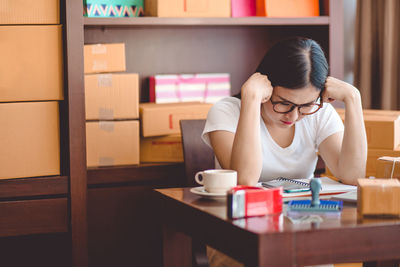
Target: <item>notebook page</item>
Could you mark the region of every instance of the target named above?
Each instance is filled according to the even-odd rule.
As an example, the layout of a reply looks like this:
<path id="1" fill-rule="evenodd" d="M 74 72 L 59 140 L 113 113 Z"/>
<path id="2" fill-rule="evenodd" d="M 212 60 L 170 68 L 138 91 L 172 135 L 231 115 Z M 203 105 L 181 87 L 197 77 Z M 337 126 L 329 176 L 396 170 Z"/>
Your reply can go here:
<path id="1" fill-rule="evenodd" d="M 320 195 L 326 195 L 343 193 L 352 191 L 357 190 L 357 186 L 343 184 L 328 177 L 320 177 L 321 181 L 322 190 L 320 191 Z M 308 192 L 288 193 L 283 193 L 283 198 L 288 197 L 307 196 L 311 196 L 311 191 L 306 191 Z"/>

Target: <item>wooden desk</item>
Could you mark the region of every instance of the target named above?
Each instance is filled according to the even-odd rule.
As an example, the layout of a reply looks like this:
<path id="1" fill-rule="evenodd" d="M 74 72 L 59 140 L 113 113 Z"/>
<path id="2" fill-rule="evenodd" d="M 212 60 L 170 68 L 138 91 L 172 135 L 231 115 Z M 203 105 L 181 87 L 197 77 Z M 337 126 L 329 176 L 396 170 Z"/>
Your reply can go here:
<path id="1" fill-rule="evenodd" d="M 400 219 L 357 219 L 356 207 L 345 207 L 340 218 L 325 219 L 322 223 L 312 223 L 294 224 L 283 214 L 234 220 L 227 219 L 226 200 L 207 200 L 191 193 L 188 188 L 156 189 L 161 202 L 161 217 L 164 228 L 164 266 L 191 266 L 191 238 L 201 241 L 250 266 L 297 266 L 332 263 L 349 262 L 364 262 L 364 266 L 399 266 L 400 258 Z"/>

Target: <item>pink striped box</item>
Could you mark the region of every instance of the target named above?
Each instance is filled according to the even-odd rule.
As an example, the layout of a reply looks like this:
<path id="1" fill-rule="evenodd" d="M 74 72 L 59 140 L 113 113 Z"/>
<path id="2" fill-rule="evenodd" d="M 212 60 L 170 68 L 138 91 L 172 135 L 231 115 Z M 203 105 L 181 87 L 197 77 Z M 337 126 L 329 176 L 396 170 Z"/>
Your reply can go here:
<path id="1" fill-rule="evenodd" d="M 231 16 L 234 17 L 245 17 L 256 16 L 256 0 L 232 0 L 231 3 Z"/>
<path id="2" fill-rule="evenodd" d="M 149 90 L 150 102 L 161 103 L 188 102 L 197 101 L 205 103 L 214 103 L 221 99 L 230 95 L 230 75 L 227 73 L 208 73 L 204 74 L 185 74 L 163 75 L 157 75 L 149 77 Z"/>

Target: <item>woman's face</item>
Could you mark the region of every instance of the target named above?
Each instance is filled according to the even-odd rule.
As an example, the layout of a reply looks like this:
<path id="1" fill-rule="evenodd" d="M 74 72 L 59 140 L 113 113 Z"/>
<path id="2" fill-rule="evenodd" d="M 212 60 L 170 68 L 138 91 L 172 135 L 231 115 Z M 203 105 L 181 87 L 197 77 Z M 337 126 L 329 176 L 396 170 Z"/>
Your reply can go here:
<path id="1" fill-rule="evenodd" d="M 263 104 L 262 111 L 263 118 L 267 121 L 268 124 L 282 128 L 288 128 L 292 126 L 306 115 L 301 115 L 298 111 L 298 107 L 296 107 L 290 112 L 285 114 L 281 114 L 274 111 L 272 102 L 282 102 L 289 107 L 293 104 L 302 105 L 315 103 L 314 102 L 319 99 L 320 91 L 315 87 L 311 85 L 300 89 L 290 89 L 278 86 L 274 87 L 270 100 Z"/>

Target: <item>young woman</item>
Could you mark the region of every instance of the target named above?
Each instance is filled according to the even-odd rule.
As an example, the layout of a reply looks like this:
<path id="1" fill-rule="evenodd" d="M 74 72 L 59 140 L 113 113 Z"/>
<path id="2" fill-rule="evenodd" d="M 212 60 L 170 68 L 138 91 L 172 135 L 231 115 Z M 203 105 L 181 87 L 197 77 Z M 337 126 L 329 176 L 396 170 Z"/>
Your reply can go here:
<path id="1" fill-rule="evenodd" d="M 313 176 L 317 161 L 317 151 L 321 155 L 326 165 L 336 177 L 348 184 L 356 184 L 356 179 L 365 176 L 365 170 L 367 154 L 367 145 L 360 94 L 356 88 L 347 83 L 332 77 L 328 77 L 328 64 L 321 48 L 314 40 L 303 38 L 292 38 L 277 43 L 269 50 L 254 73 L 241 87 L 241 99 L 233 97 L 225 98 L 214 105 L 210 110 L 202 137 L 213 149 L 220 167 L 227 169 L 235 169 L 238 173 L 238 184 L 253 185 L 260 181 L 270 180 L 278 177 L 297 178 L 308 178 Z M 345 120 L 343 124 L 338 114 L 330 104 L 334 100 L 343 101 L 345 106 Z"/>

